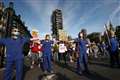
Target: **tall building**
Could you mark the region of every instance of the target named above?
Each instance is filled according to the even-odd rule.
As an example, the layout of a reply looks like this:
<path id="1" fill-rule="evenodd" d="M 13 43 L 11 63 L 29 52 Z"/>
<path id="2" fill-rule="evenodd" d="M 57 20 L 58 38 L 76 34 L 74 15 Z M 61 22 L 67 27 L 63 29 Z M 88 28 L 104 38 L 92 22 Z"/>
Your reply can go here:
<path id="1" fill-rule="evenodd" d="M 4 3 L 2 2 L 0 2 L 0 20 L 1 20 L 4 8 Z"/>
<path id="2" fill-rule="evenodd" d="M 54 38 L 58 39 L 59 37 L 59 30 L 63 30 L 63 22 L 62 15 L 62 11 L 58 9 L 57 9 L 55 10 L 54 10 L 51 17 L 52 29 L 52 34 L 53 38 Z"/>
<path id="3" fill-rule="evenodd" d="M 1 34 L 4 34 L 4 29 L 3 31 L 4 25 L 3 15 L 4 9 L 4 3 L 2 2 L 0 2 L 0 37 L 4 36 Z"/>
<path id="4" fill-rule="evenodd" d="M 2 6 L 3 8 L 2 4 L 3 6 L 3 2 L 0 2 L 0 8 L 1 10 L 0 10 L 2 14 L 1 14 L 0 18 L 1 16 L 0 22 L 2 22 L 0 26 L 0 36 L 3 37 L 9 37 L 12 35 L 10 34 L 11 32 L 12 27 L 14 27 L 18 28 L 21 33 L 21 34 L 26 36 L 31 37 L 29 30 L 27 28 L 24 23 L 21 19 L 21 16 L 16 14 L 14 7 L 14 3 L 12 2 L 10 2 L 8 7 L 4 8 L 4 10 L 2 10 Z"/>
<path id="5" fill-rule="evenodd" d="M 32 37 L 31 36 L 30 31 L 29 31 L 22 20 L 21 21 L 20 15 L 17 15 L 14 8 L 14 3 L 12 2 L 10 2 L 8 7 L 4 7 L 4 4 L 1 0 L 0 3 L 0 38 L 3 38 L 4 36 L 4 38 L 12 36 L 11 35 L 11 29 L 14 27 L 18 28 L 22 36 Z M 1 59 L 4 58 L 4 54 L 2 53 L 5 53 L 5 49 L 4 45 L 0 45 L 0 66 L 2 64 Z M 25 49 L 23 51 L 26 56 L 29 50 L 29 46 L 30 45 L 26 44 L 23 49 Z"/>

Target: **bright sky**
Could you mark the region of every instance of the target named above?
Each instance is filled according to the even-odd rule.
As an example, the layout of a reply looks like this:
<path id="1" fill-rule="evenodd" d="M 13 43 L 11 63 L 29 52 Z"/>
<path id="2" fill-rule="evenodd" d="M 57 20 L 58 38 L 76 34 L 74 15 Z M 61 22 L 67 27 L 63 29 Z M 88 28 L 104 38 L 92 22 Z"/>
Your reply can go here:
<path id="1" fill-rule="evenodd" d="M 108 21 L 110 21 L 112 22 L 114 26 L 120 25 L 120 0 L 4 0 L 6 6 L 7 5 L 9 4 L 9 1 L 14 1 L 14 2 L 16 13 L 21 15 L 22 19 L 28 27 L 29 30 L 36 29 L 38 29 L 40 33 L 39 33 L 42 38 L 46 33 L 51 33 L 51 20 L 50 22 L 51 15 L 53 10 L 57 9 L 61 9 L 63 14 L 63 26 L 67 33 L 73 37 L 77 37 L 78 32 L 83 28 L 87 29 L 88 34 L 89 33 L 94 32 L 103 32 L 104 28 L 104 24 L 108 23 Z"/>

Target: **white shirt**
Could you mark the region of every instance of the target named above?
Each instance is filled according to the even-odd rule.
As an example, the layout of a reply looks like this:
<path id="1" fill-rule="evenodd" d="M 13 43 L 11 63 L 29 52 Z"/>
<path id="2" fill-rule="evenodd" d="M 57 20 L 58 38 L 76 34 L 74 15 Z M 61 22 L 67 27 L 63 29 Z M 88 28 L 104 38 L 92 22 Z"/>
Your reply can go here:
<path id="1" fill-rule="evenodd" d="M 60 43 L 59 46 L 59 53 L 64 53 L 68 50 L 67 49 L 64 43 Z"/>

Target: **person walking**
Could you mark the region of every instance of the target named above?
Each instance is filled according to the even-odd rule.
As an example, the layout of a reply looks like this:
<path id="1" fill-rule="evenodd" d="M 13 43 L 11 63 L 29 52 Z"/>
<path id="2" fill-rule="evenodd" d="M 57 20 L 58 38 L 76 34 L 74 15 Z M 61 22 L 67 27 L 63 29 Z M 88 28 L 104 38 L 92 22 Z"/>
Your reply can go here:
<path id="1" fill-rule="evenodd" d="M 54 41 L 50 40 L 50 35 L 48 33 L 45 37 L 45 38 L 46 39 L 41 41 L 42 45 L 43 53 L 43 67 L 45 75 L 47 72 L 52 73 L 53 73 L 52 64 L 52 60 L 51 62 L 52 58 L 52 50 L 53 42 Z"/>
<path id="2" fill-rule="evenodd" d="M 110 33 L 111 33 L 110 36 L 110 49 L 109 47 L 110 51 L 110 67 L 114 67 L 114 66 L 117 62 L 117 66 L 120 67 L 119 56 L 119 44 L 115 36 L 115 34 L 112 30 Z"/>
<path id="3" fill-rule="evenodd" d="M 0 44 L 4 44 L 6 47 L 6 58 L 5 73 L 4 80 L 12 80 L 13 65 L 15 64 L 16 68 L 16 80 L 24 80 L 22 79 L 23 71 L 23 63 L 24 65 L 23 61 L 24 57 L 23 50 L 23 46 L 27 41 L 28 43 L 30 39 L 28 38 L 22 37 L 21 38 L 20 33 L 18 29 L 19 28 L 13 27 L 11 33 L 11 37 L 5 38 L 0 38 Z"/>
<path id="4" fill-rule="evenodd" d="M 88 67 L 87 54 L 87 46 L 86 45 L 88 44 L 86 40 L 86 38 L 84 34 L 86 34 L 82 31 L 78 34 L 77 45 L 79 46 L 77 46 L 79 50 L 78 54 L 77 63 L 77 72 L 78 74 L 82 74 L 82 72 L 85 72 L 89 73 Z"/>

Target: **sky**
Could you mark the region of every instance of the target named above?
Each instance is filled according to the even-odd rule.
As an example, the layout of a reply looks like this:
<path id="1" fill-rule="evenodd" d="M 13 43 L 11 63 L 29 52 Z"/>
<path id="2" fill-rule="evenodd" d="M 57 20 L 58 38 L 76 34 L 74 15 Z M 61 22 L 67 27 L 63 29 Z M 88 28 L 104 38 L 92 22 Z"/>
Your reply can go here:
<path id="1" fill-rule="evenodd" d="M 83 28 L 87 30 L 88 33 L 97 32 L 103 32 L 104 30 L 104 25 L 109 23 L 110 20 L 114 26 L 120 25 L 120 0 L 4 0 L 5 6 L 8 6 L 9 2 L 12 1 L 14 2 L 14 7 L 17 15 L 20 14 L 22 18 L 22 19 L 25 23 L 25 25 L 29 27 L 27 28 L 31 31 L 32 29 L 36 29 L 39 30 L 39 33 L 42 38 L 43 36 L 44 38 L 45 34 L 49 34 L 52 33 L 51 30 L 51 25 L 52 25 L 51 21 L 51 17 L 52 13 L 55 9 L 59 9 L 62 10 L 63 20 L 63 25 L 64 29 L 68 34 L 69 35 L 73 37 L 73 38 L 77 37 L 78 32 Z"/>

